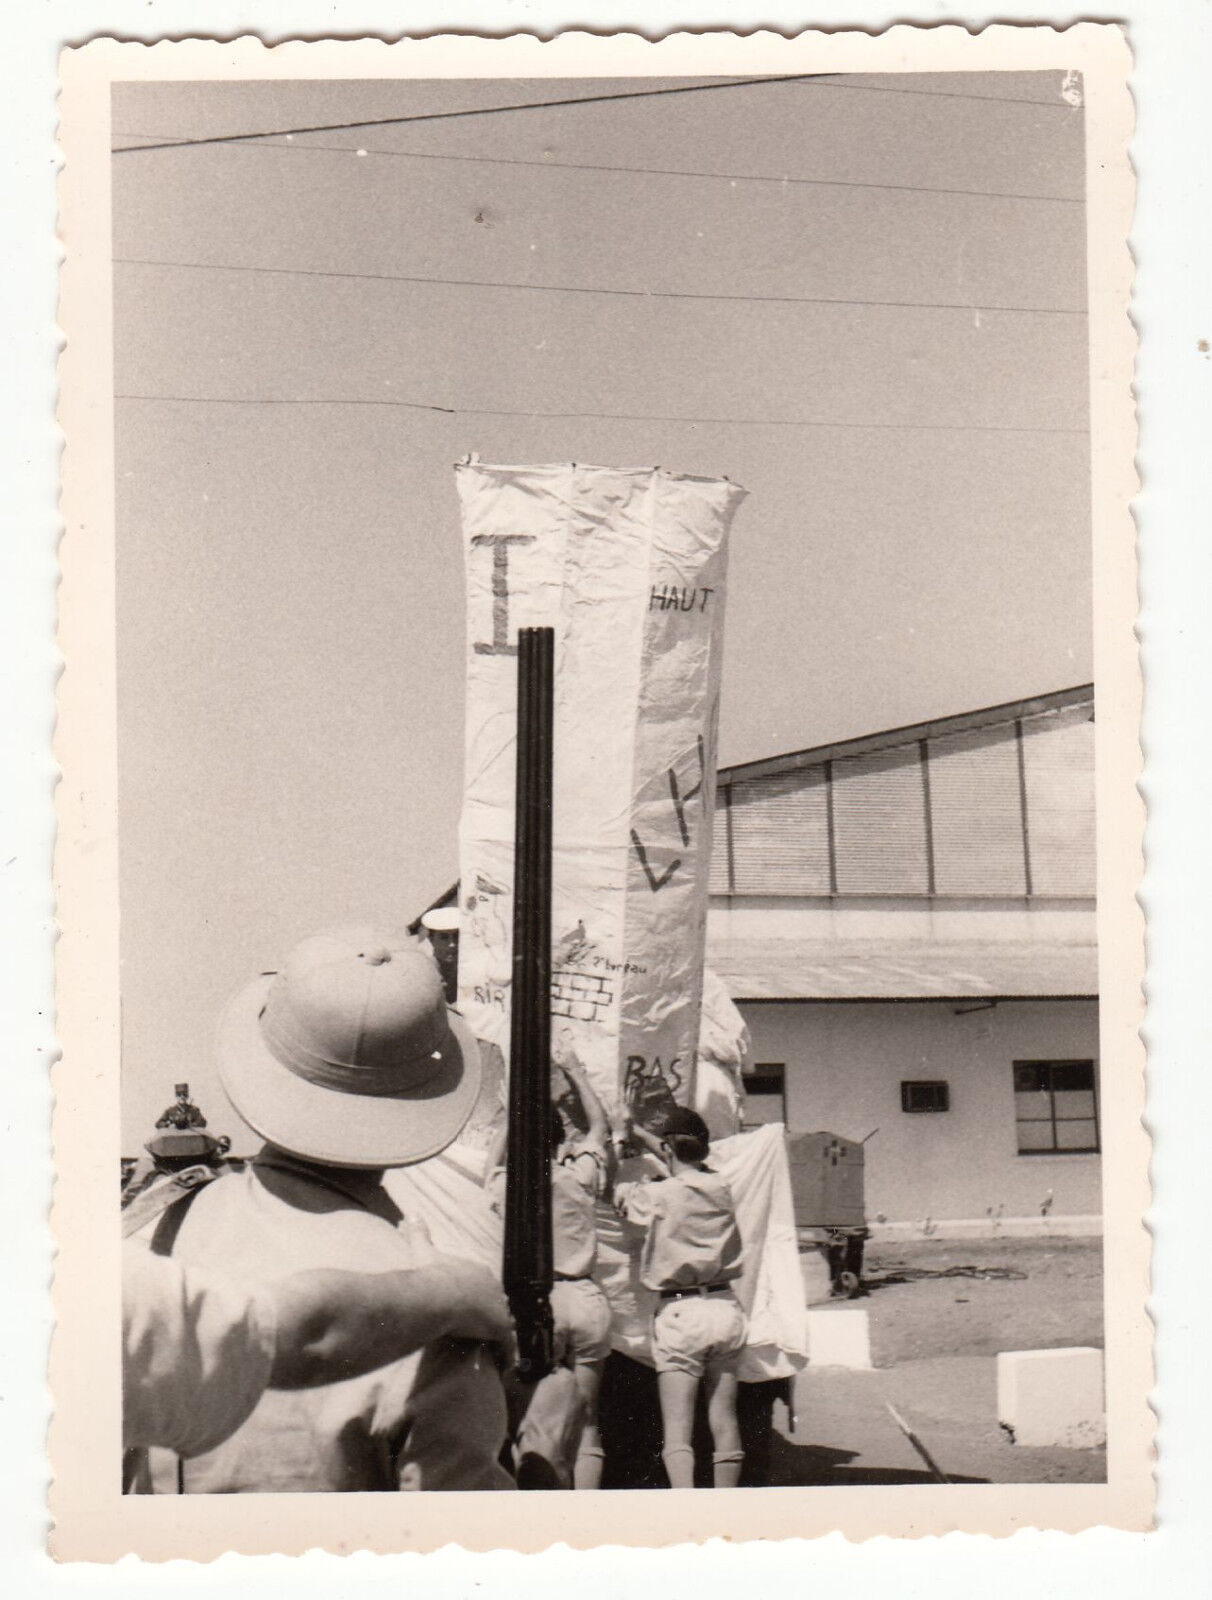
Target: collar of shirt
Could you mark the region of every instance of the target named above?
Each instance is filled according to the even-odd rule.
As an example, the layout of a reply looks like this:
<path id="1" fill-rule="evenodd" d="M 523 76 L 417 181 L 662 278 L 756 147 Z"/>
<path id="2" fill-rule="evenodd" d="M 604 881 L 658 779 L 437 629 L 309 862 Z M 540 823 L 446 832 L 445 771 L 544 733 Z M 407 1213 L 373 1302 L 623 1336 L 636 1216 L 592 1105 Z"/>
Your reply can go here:
<path id="1" fill-rule="evenodd" d="M 381 1171 L 344 1168 L 326 1168 L 306 1161 L 272 1145 L 265 1145 L 251 1163 L 255 1175 L 270 1192 L 303 1210 L 339 1210 L 327 1197 L 334 1197 L 379 1217 L 397 1227 L 403 1219 L 402 1213 L 383 1187 Z"/>
<path id="2" fill-rule="evenodd" d="M 721 1174 L 709 1167 L 687 1169 L 671 1175 L 672 1180 L 681 1182 L 692 1188 L 708 1191 L 718 1190 L 720 1184 L 725 1182 Z"/>

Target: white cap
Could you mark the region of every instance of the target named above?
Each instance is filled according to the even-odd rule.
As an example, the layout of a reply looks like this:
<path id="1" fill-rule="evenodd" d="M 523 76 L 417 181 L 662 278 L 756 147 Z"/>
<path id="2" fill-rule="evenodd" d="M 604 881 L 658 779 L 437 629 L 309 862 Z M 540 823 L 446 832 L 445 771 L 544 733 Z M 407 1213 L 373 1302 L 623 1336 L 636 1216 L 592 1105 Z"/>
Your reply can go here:
<path id="1" fill-rule="evenodd" d="M 448 905 L 430 909 L 421 916 L 421 926 L 432 932 L 459 931 L 461 919 L 458 905 Z"/>

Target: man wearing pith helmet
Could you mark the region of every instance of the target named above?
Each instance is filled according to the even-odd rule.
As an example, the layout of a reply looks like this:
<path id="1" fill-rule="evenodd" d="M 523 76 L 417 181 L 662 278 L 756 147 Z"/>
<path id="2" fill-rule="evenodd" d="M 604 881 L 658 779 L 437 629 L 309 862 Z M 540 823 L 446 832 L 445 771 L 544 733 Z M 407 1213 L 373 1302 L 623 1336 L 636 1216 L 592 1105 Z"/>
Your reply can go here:
<path id="1" fill-rule="evenodd" d="M 459 1136 L 481 1088 L 477 1045 L 460 1018 L 447 1008 L 435 964 L 412 940 L 344 930 L 308 939 L 294 950 L 278 973 L 261 975 L 237 994 L 222 1017 L 218 1042 L 219 1074 L 236 1109 L 266 1142 L 245 1171 L 217 1179 L 178 1203 L 157 1222 L 150 1246 L 251 1288 L 306 1268 L 337 1267 L 373 1271 L 441 1265 L 423 1229 L 409 1226 L 381 1183 L 383 1171 L 433 1157 Z M 178 1464 L 175 1485 L 182 1493 L 506 1489 L 514 1484 L 497 1462 L 505 1435 L 506 1414 L 496 1350 L 488 1346 L 441 1340 L 374 1373 L 308 1391 L 268 1391 L 241 1428 L 214 1451 Z"/>

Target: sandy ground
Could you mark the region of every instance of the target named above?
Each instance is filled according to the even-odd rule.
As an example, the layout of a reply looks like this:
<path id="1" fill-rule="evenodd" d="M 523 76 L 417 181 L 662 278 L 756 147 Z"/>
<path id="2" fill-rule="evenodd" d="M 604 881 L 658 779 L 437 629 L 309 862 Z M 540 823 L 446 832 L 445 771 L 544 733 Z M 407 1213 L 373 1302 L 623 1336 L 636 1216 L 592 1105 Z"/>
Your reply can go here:
<path id="1" fill-rule="evenodd" d="M 925 1357 L 995 1355 L 1000 1351 L 1103 1344 L 1101 1241 L 1060 1239 L 920 1242 L 869 1247 L 863 1267 L 867 1293 L 860 1301 L 869 1311 L 873 1361 L 878 1368 Z M 1023 1279 L 933 1278 L 915 1282 L 880 1282 L 894 1278 L 900 1268 L 942 1271 L 966 1266 L 1022 1272 Z"/>
<path id="2" fill-rule="evenodd" d="M 1098 1240 L 991 1240 L 920 1242 L 870 1247 L 864 1266 L 869 1291 L 854 1303 L 868 1309 L 874 1371 L 807 1371 L 796 1380 L 794 1427 L 778 1406 L 771 1481 L 777 1484 L 847 1484 L 932 1481 L 930 1472 L 889 1416 L 885 1402 L 895 1405 L 948 1477 L 967 1482 L 1098 1482 L 1106 1476 L 1103 1450 L 1034 1449 L 1014 1445 L 997 1424 L 995 1356 L 999 1351 L 1102 1344 L 1101 1248 Z M 940 1271 L 968 1265 L 1026 1274 L 1006 1280 L 950 1276 L 898 1283 L 899 1269 Z"/>

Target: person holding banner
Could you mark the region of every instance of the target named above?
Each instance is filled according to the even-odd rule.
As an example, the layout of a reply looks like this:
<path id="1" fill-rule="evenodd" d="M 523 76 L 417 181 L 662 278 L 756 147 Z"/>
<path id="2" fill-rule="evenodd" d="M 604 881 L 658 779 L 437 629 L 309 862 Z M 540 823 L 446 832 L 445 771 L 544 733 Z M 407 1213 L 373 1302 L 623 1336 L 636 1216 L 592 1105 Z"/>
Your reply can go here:
<path id="1" fill-rule="evenodd" d="M 552 1151 L 552 1234 L 554 1281 L 550 1298 L 557 1339 L 573 1375 L 584 1412 L 573 1470 L 573 1489 L 600 1489 L 604 1455 L 598 1423 L 598 1403 L 604 1366 L 611 1349 L 611 1311 L 605 1295 L 592 1276 L 596 1259 L 596 1202 L 608 1196 L 613 1175 L 610 1132 L 606 1113 L 576 1055 L 567 1053 L 562 1061 L 554 1059 L 549 1135 Z M 497 1211 L 503 1206 L 505 1173 L 501 1163 L 506 1135 L 502 1128 L 485 1174 Z M 556 1101 L 569 1102 L 575 1123 L 568 1132 Z M 576 1125 L 582 1119 L 586 1125 L 583 1134 Z"/>
<path id="2" fill-rule="evenodd" d="M 672 1488 L 694 1488 L 693 1424 L 699 1384 L 705 1383 L 713 1450 L 713 1481 L 716 1488 L 739 1485 L 743 1456 L 737 1413 L 738 1362 L 747 1336 L 746 1318 L 731 1287 L 742 1273 L 742 1243 L 728 1181 L 705 1164 L 711 1143 L 706 1125 L 697 1113 L 679 1106 L 662 1117 L 659 1136 L 635 1122 L 630 1135 L 659 1161 L 666 1177 L 617 1184 L 614 1203 L 628 1222 L 644 1231 L 639 1275 L 644 1285 L 661 1297 L 653 1322 L 652 1351 L 657 1374 L 663 1431 L 662 1459 Z"/>

